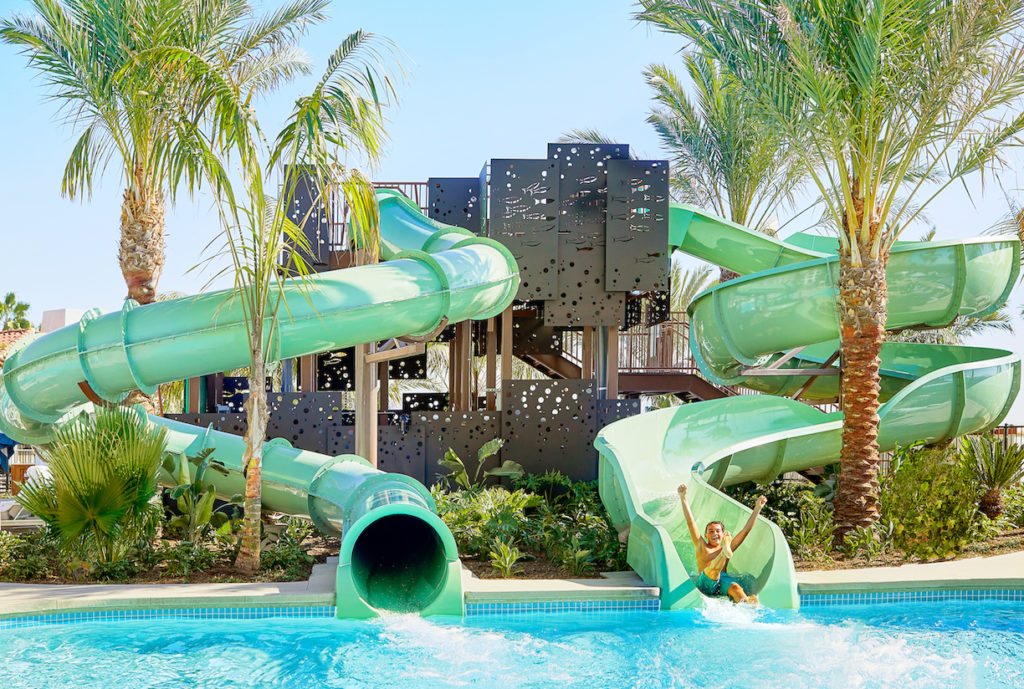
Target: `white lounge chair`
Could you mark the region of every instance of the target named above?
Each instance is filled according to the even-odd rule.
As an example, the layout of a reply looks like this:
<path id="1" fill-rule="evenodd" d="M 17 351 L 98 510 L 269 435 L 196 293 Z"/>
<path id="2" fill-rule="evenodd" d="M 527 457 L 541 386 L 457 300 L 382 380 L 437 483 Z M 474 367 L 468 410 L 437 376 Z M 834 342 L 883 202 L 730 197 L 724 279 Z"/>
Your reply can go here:
<path id="1" fill-rule="evenodd" d="M 3 499 L 0 503 L 0 531 L 5 531 L 17 533 L 40 530 L 45 527 L 45 522 L 35 516 L 15 501 Z"/>

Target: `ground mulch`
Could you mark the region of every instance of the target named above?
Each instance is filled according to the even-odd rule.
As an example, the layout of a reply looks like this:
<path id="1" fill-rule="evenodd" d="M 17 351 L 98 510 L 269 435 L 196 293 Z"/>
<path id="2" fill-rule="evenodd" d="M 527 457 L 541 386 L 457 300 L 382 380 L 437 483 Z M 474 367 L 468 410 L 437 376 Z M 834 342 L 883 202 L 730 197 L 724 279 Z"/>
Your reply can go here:
<path id="1" fill-rule="evenodd" d="M 600 574 L 596 571 L 583 575 L 574 575 L 558 564 L 553 562 L 540 553 L 530 553 L 533 559 L 521 560 L 516 563 L 517 570 L 513 578 L 518 579 L 575 579 L 600 578 Z M 463 564 L 477 577 L 483 579 L 498 579 L 502 578 L 499 572 L 492 566 L 490 562 L 477 559 L 462 558 Z"/>

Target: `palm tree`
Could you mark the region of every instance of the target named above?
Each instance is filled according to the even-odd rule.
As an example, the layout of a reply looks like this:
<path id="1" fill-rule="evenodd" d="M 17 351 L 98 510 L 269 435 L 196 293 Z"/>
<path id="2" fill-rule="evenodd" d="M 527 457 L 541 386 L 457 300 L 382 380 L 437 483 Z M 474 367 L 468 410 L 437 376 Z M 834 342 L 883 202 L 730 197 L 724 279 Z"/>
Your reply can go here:
<path id="1" fill-rule="evenodd" d="M 223 254 L 230 258 L 235 292 L 240 298 L 246 321 L 250 354 L 250 393 L 245 405 L 248 425 L 243 458 L 246 480 L 242 537 L 235 568 L 249 574 L 258 570 L 260 563 L 261 462 L 269 413 L 264 383 L 270 354 L 268 336 L 277 329 L 271 326 L 282 316 L 284 276 L 293 274 L 305 286 L 311 248 L 300 227 L 286 217 L 298 184 L 308 182 L 325 196 L 338 188 L 345 196 L 357 230 L 356 242 L 374 261 L 379 243 L 377 203 L 371 183 L 359 170 L 339 164 L 340 154 L 363 155 L 371 164 L 378 160 L 385 138 L 383 109 L 396 94 L 385 63 L 391 54 L 391 43 L 359 30 L 347 37 L 330 57 L 325 71 L 309 95 L 298 98 L 290 116 L 269 147 L 264 147 L 263 129 L 249 106 L 250 94 L 236 83 L 227 83 L 216 94 L 217 120 L 235 122 L 232 143 L 237 157 L 233 177 L 219 161 L 208 155 L 200 159 L 214 194 L 223 230 Z M 184 67 L 188 80 L 206 79 L 204 66 L 182 50 L 164 50 L 161 56 L 164 65 Z M 269 172 L 283 165 L 284 179 L 279 200 L 268 195 Z M 233 178 L 241 179 L 240 193 L 234 192 Z M 281 251 L 289 243 L 292 251 Z"/>
<path id="2" fill-rule="evenodd" d="M 1024 479 L 1024 446 L 1013 443 L 1004 443 L 1000 438 L 989 436 L 968 436 L 961 439 L 959 454 L 960 460 L 973 467 L 979 487 L 984 491 L 978 509 L 990 519 L 997 519 L 1003 512 L 1003 503 L 1002 492 Z"/>
<path id="3" fill-rule="evenodd" d="M 802 173 L 778 128 L 770 126 L 748 100 L 729 73 L 723 70 L 707 52 L 698 51 L 684 56 L 684 65 L 695 95 L 691 98 L 677 75 L 666 65 L 650 65 L 643 74 L 654 91 L 655 104 L 648 119 L 655 128 L 663 144 L 670 152 L 673 171 L 669 184 L 678 200 L 713 209 L 720 216 L 767 234 L 776 234 L 770 223 L 780 203 L 789 199 Z M 721 267 L 721 282 L 739 275 Z"/>
<path id="4" fill-rule="evenodd" d="M 840 479 L 835 501 L 836 538 L 840 543 L 848 531 L 877 520 L 879 353 L 884 340 L 887 309 L 886 266 L 891 246 L 903 229 L 949 184 L 992 166 L 1000 150 L 1020 133 L 1024 120 L 1016 103 L 1024 87 L 1024 47 L 1018 37 L 1024 9 L 1021 0 L 914 0 L 822 2 L 799 0 L 641 0 L 639 18 L 686 37 L 726 68 L 768 123 L 778 128 L 820 192 L 828 222 L 839 238 L 839 306 L 842 367 L 841 388 L 844 417 Z"/>
<path id="5" fill-rule="evenodd" d="M 309 24 L 322 21 L 327 0 L 295 0 L 264 18 L 252 20 L 252 4 L 246 0 L 32 0 L 37 16 L 15 15 L 0 22 L 0 40 L 19 47 L 52 90 L 51 95 L 78 137 L 64 170 L 61 192 L 72 199 L 91 195 L 94 176 L 114 160 L 125 185 L 121 208 L 119 261 L 130 297 L 142 305 L 153 301 L 164 261 L 164 220 L 167 200 L 173 201 L 182 180 L 191 194 L 203 176 L 198 153 L 205 147 L 200 128 L 210 121 L 213 91 L 224 86 L 213 78 L 213 74 L 248 94 L 250 98 L 308 70 L 308 65 L 293 43 Z M 176 48 L 207 67 L 206 80 L 185 81 L 179 68 L 157 68 L 156 54 L 166 48 Z M 214 123 L 229 131 L 237 124 L 229 120 Z"/>
<path id="6" fill-rule="evenodd" d="M 29 304 L 18 301 L 14 292 L 8 292 L 0 304 L 0 331 L 30 329 L 31 324 L 27 317 Z"/>

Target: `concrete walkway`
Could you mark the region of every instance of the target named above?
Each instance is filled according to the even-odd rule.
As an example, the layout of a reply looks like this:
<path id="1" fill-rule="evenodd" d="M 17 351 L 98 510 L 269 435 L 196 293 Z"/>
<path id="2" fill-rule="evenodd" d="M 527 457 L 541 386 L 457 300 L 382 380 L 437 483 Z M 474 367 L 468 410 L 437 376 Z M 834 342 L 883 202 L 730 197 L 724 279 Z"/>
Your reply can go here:
<path id="1" fill-rule="evenodd" d="M 103 610 L 239 607 L 331 606 L 335 604 L 335 577 L 337 557 L 328 559 L 327 563 L 315 565 L 308 581 L 259 583 L 161 584 L 107 585 L 55 585 L 0 583 L 0 618 L 11 617 L 38 612 L 75 612 Z"/>
<path id="2" fill-rule="evenodd" d="M 297 582 L 240 584 L 44 585 L 0 583 L 0 618 L 43 612 L 75 612 L 99 610 L 247 607 L 334 606 L 337 558 L 330 558 L 327 563 L 314 566 L 310 580 Z M 1024 589 L 1024 552 L 944 562 L 861 569 L 801 572 L 797 575 L 800 594 L 820 594 L 955 589 Z M 558 601 L 637 601 L 657 599 L 659 588 L 646 585 L 634 572 L 605 573 L 598 579 L 553 580 L 479 579 L 463 567 L 463 584 L 466 603 L 512 603 Z"/>
<path id="3" fill-rule="evenodd" d="M 1001 555 L 922 564 L 908 564 L 900 566 L 839 570 L 829 570 L 797 572 L 799 592 L 805 594 L 906 591 L 949 589 L 1024 589 L 1024 551 Z"/>

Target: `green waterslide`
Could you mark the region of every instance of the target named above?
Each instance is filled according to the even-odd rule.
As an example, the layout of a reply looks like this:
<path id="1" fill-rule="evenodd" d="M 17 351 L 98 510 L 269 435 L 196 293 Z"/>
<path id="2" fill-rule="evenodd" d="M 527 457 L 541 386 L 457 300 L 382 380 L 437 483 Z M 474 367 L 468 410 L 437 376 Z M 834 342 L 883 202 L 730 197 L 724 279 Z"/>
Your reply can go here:
<path id="1" fill-rule="evenodd" d="M 399 193 L 382 189 L 379 193 L 383 263 L 318 274 L 308 280 L 309 290 L 287 281 L 279 322 L 266 321 L 269 360 L 281 360 L 389 338 L 430 333 L 443 323 L 496 316 L 512 302 L 519 280 L 515 259 L 500 243 L 427 219 L 414 204 Z M 58 425 L 90 407 L 90 398 L 118 402 L 133 388 L 152 393 L 159 384 L 247 366 L 249 356 L 243 312 L 238 297 L 228 290 L 143 306 L 130 302 L 117 314 L 88 313 L 79 323 L 33 339 L 23 338 L 6 360 L 0 380 L 0 430 L 20 442 L 46 446 Z M 429 491 L 419 482 L 403 475 L 380 472 L 355 454 L 331 457 L 294 448 L 281 438 L 263 445 L 263 505 L 270 510 L 310 517 L 324 533 L 342 536 L 337 582 L 337 604 L 339 617 L 370 617 L 380 610 L 419 611 L 425 614 L 463 614 L 460 565 L 454 538 L 439 518 Z M 240 437 L 151 415 L 150 423 L 168 428 L 168 450 L 175 455 L 194 454 L 204 448 L 214 448 L 213 457 L 230 471 L 214 481 L 221 496 L 243 492 L 242 457 L 245 443 Z"/>
<path id="2" fill-rule="evenodd" d="M 736 534 L 751 511 L 718 490 L 744 481 L 769 482 L 784 472 L 805 469 L 836 461 L 840 453 L 842 412 L 828 413 L 789 398 L 803 389 L 801 399 L 826 400 L 837 398 L 839 376 L 823 375 L 814 379 L 796 370 L 828 368 L 838 347 L 837 280 L 839 267 L 835 240 L 800 234 L 783 243 L 685 205 L 672 204 L 669 215 L 671 247 L 744 275 L 700 293 L 689 307 L 691 349 L 703 374 L 716 384 L 744 386 L 767 395 L 743 395 L 655 411 L 611 424 L 598 434 L 600 492 L 617 528 L 628 531 L 628 563 L 650 584 L 659 586 L 665 610 L 701 606 L 706 599 L 694 588 L 697 564 L 675 487 L 686 482 L 692 510 L 699 525 L 718 518 Z M 998 426 L 1010 409 L 1020 388 L 1021 360 L 1019 354 L 994 348 L 888 343 L 883 346 L 879 445 L 884 450 L 918 441 L 936 442 Z M 959 316 L 988 314 L 1005 302 L 1019 275 L 1020 242 L 1008 237 L 950 241 L 896 243 L 887 266 L 889 330 L 942 327 Z M 786 541 L 777 525 L 762 517 L 730 563 L 730 572 L 755 576 L 761 603 L 773 607 L 798 608 L 795 571 Z"/>

